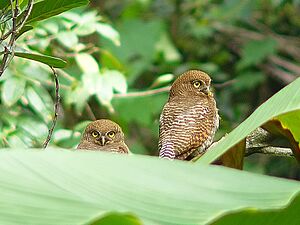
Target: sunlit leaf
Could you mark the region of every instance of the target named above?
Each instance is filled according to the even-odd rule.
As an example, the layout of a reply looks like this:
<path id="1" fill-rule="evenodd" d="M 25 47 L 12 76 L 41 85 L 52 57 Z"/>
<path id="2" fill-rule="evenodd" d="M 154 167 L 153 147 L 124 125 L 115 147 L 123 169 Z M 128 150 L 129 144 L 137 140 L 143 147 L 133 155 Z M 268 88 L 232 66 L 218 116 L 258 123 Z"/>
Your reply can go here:
<path id="1" fill-rule="evenodd" d="M 104 81 L 105 85 L 109 85 L 116 91 L 120 93 L 126 93 L 127 91 L 127 85 L 126 80 L 123 74 L 116 70 L 107 70 L 103 72 Z"/>
<path id="2" fill-rule="evenodd" d="M 90 55 L 86 53 L 79 53 L 81 54 L 77 54 L 75 58 L 77 63 L 82 71 L 85 73 L 98 73 L 99 71 L 99 69 L 97 61 Z"/>
<path id="3" fill-rule="evenodd" d="M 156 79 L 154 81 L 151 85 L 150 88 L 152 88 L 163 85 L 169 83 L 174 79 L 174 75 L 172 74 L 165 74 L 161 75 Z"/>
<path id="4" fill-rule="evenodd" d="M 107 24 L 103 23 L 97 23 L 96 26 L 96 30 L 99 34 L 108 39 L 112 41 L 115 45 L 119 46 L 120 44 L 120 37 L 118 32 L 111 26 Z"/>
<path id="5" fill-rule="evenodd" d="M 176 49 L 171 40 L 166 33 L 161 36 L 160 42 L 159 40 L 157 44 L 156 43 L 156 47 L 157 51 L 162 53 L 166 61 L 172 61 L 170 62 L 179 61 L 181 58 L 181 56 L 178 50 Z"/>
<path id="6" fill-rule="evenodd" d="M 66 31 L 62 32 L 59 32 L 57 36 L 57 40 L 64 46 L 70 49 L 74 49 L 77 45 L 79 41 L 79 40 L 76 34 L 72 31 Z"/>

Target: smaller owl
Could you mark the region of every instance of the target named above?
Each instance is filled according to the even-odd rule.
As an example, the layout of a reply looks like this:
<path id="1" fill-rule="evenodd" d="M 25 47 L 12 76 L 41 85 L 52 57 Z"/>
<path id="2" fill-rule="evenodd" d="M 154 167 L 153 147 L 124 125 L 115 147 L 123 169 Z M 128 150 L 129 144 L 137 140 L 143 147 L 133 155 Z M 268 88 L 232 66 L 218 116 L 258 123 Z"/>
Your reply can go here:
<path id="1" fill-rule="evenodd" d="M 124 141 L 124 134 L 120 126 L 116 123 L 110 120 L 106 119 L 101 119 L 90 123 L 86 128 L 83 135 L 82 134 L 81 140 L 77 148 L 77 149 L 92 150 L 106 151 L 110 152 L 119 153 L 123 153 L 128 154 L 129 150 L 127 146 Z"/>

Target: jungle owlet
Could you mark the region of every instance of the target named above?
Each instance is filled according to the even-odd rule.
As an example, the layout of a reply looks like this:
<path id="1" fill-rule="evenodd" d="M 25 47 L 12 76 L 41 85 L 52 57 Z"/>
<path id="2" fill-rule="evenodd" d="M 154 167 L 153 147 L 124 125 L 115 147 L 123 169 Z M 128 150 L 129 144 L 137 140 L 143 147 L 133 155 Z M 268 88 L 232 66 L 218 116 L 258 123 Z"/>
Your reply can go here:
<path id="1" fill-rule="evenodd" d="M 211 145 L 215 133 L 219 125 L 219 119 L 218 112 L 213 95 L 210 91 L 211 78 L 205 73 L 197 70 L 191 70 L 184 73 L 176 79 L 171 88 L 168 101 L 164 107 L 160 117 L 159 142 L 159 158 L 189 160 L 198 155 L 204 153 L 207 148 Z"/>
<path id="2" fill-rule="evenodd" d="M 80 144 L 78 145 L 77 149 L 94 150 L 105 151 L 119 153 L 129 153 L 129 150 L 127 146 L 124 141 L 124 135 L 120 126 L 114 122 L 110 120 L 105 119 L 101 119 L 90 123 L 86 128 L 81 138 Z"/>

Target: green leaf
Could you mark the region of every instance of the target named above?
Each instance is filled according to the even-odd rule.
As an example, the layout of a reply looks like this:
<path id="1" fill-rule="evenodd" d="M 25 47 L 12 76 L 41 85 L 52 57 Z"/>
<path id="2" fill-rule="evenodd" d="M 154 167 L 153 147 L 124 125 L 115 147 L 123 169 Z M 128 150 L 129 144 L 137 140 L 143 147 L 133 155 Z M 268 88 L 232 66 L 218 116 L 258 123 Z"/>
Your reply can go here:
<path id="1" fill-rule="evenodd" d="M 117 224 L 127 224 L 129 219 L 129 224 L 208 224 L 229 213 L 246 213 L 250 209 L 255 212 L 264 212 L 261 210 L 275 210 L 274 215 L 282 214 L 281 208 L 286 207 L 297 194 L 297 199 L 292 204 L 295 210 L 285 210 L 285 216 L 276 218 L 276 224 L 283 224 L 287 221 L 291 224 L 298 224 L 300 218 L 294 214 L 300 211 L 299 195 L 300 187 L 299 182 L 281 179 L 214 166 L 196 166 L 190 163 L 179 161 L 169 161 L 147 156 L 129 155 L 119 155 L 102 152 L 70 151 L 59 151 L 54 149 L 45 151 L 0 151 L 0 204 L 1 208 L 0 221 L 4 224 L 37 224 L 41 225 L 64 224 Z M 240 224 L 237 220 L 231 220 L 231 224 Z M 247 217 L 255 225 L 255 218 Z"/>
<path id="2" fill-rule="evenodd" d="M 8 0 L 1 0 L 0 3 L 0 8 L 1 10 L 8 6 L 10 3 L 10 1 Z"/>
<path id="3" fill-rule="evenodd" d="M 101 89 L 102 85 L 102 81 L 103 81 L 102 77 L 98 72 L 96 73 L 85 73 L 82 75 L 83 87 L 85 90 L 85 92 L 90 94 L 91 95 L 96 94 L 99 89 Z"/>
<path id="4" fill-rule="evenodd" d="M 132 83 L 137 77 L 141 72 L 148 70 L 156 56 L 156 45 L 160 40 L 161 35 L 163 32 L 163 25 L 162 21 L 158 20 L 151 20 L 149 23 L 141 20 L 133 19 L 131 20 L 125 20 L 116 27 L 120 34 L 121 40 L 121 46 L 116 46 L 109 41 L 103 40 L 103 44 L 104 48 L 114 55 L 124 66 L 128 76 L 127 79 L 129 83 Z"/>
<path id="5" fill-rule="evenodd" d="M 77 44 L 78 44 L 79 40 L 76 34 L 72 31 L 65 31 L 63 32 L 59 32 L 57 35 L 57 39 L 61 44 L 67 48 L 72 49 L 76 48 Z"/>
<path id="6" fill-rule="evenodd" d="M 19 52 L 15 52 L 15 56 L 16 56 L 24 58 L 29 59 L 46 64 L 47 65 L 57 68 L 61 68 L 65 67 L 67 63 L 63 60 L 62 59 L 50 56 L 37 54 L 31 53 Z"/>
<path id="7" fill-rule="evenodd" d="M 202 156 L 198 161 L 200 163 L 205 163 L 203 164 L 211 163 L 224 153 L 243 139 L 258 127 L 262 125 L 273 118 L 283 114 L 298 110 L 300 110 L 300 77 L 293 82 L 284 88 L 269 99 L 257 109 L 257 110 L 235 129 L 221 140 Z"/>
<path id="8" fill-rule="evenodd" d="M 111 100 L 112 100 L 113 96 L 113 87 L 112 87 L 108 77 L 102 75 L 99 80 L 98 85 L 96 92 L 96 95 L 98 99 L 101 103 L 105 105 L 109 105 Z"/>
<path id="9" fill-rule="evenodd" d="M 240 73 L 236 78 L 235 77 L 236 81 L 232 86 L 234 91 L 238 92 L 239 94 L 241 91 L 245 91 L 250 90 L 255 88 L 263 82 L 266 78 L 263 73 L 255 71 L 247 71 L 243 73 Z"/>
<path id="10" fill-rule="evenodd" d="M 99 69 L 97 61 L 90 55 L 86 53 L 79 53 L 81 54 L 77 54 L 75 58 L 77 63 L 82 71 L 85 73 L 99 73 Z"/>
<path id="11" fill-rule="evenodd" d="M 174 78 L 174 75 L 172 74 L 165 74 L 158 76 L 151 85 L 150 88 L 152 88 L 164 85 L 171 82 Z"/>
<path id="12" fill-rule="evenodd" d="M 27 82 L 23 79 L 18 77 L 13 76 L 15 77 L 10 77 L 10 78 L 5 80 L 2 87 L 2 100 L 6 105 L 10 106 L 16 103 L 20 98 L 23 95 L 26 83 Z"/>
<path id="13" fill-rule="evenodd" d="M 39 115 L 38 116 L 44 120 L 44 122 L 48 123 L 52 118 L 51 112 L 49 108 L 50 108 L 51 102 L 53 105 L 51 98 L 47 92 L 47 91 L 42 88 L 44 87 L 28 87 L 26 90 L 26 96 L 28 100 L 30 106 L 33 110 L 35 112 Z"/>
<path id="14" fill-rule="evenodd" d="M 90 225 L 121 225 L 119 224 L 126 225 L 143 225 L 143 223 L 137 218 L 134 215 L 122 213 L 109 213 L 103 216 L 102 216 L 94 221 L 91 222 Z"/>
<path id="15" fill-rule="evenodd" d="M 17 40 L 20 36 L 28 31 L 32 30 L 33 28 L 33 26 L 27 25 L 25 25 L 25 27 L 24 25 L 18 33 L 16 37 Z"/>
<path id="16" fill-rule="evenodd" d="M 44 0 L 34 4 L 33 7 L 32 11 L 29 17 L 26 22 L 26 24 L 46 19 L 50 17 L 52 17 L 61 13 L 65 11 L 67 11 L 73 8 L 86 5 L 89 3 L 89 0 L 71 0 L 65 1 L 67 0 L 57 0 L 55 1 L 51 0 Z M 24 16 L 22 12 L 21 17 Z"/>
<path id="17" fill-rule="evenodd" d="M 85 107 L 88 100 L 88 99 L 92 93 L 90 93 L 90 88 L 89 88 L 87 83 L 84 84 L 87 86 L 78 85 L 73 89 L 70 90 L 72 91 L 67 91 L 66 94 L 64 101 L 65 100 L 67 104 L 74 104 L 77 113 L 81 113 L 84 108 Z M 86 79 L 83 80 L 86 81 Z"/>
<path id="18" fill-rule="evenodd" d="M 169 36 L 165 33 L 162 36 L 161 34 L 160 42 L 159 40 L 155 47 L 157 51 L 162 53 L 166 61 L 171 62 L 176 62 L 181 60 L 181 56 L 179 52 L 174 45 L 171 40 Z"/>
<path id="19" fill-rule="evenodd" d="M 257 40 L 249 41 L 244 47 L 243 45 L 242 53 L 242 57 L 241 61 L 237 64 L 238 69 L 242 69 L 251 65 L 256 65 L 256 64 L 261 62 L 267 57 L 275 53 L 277 49 L 277 42 L 272 38 L 267 38 L 263 40 Z"/>
<path id="20" fill-rule="evenodd" d="M 104 81 L 104 85 L 108 85 L 110 86 L 116 91 L 120 93 L 126 93 L 127 91 L 127 85 L 125 77 L 122 73 L 116 70 L 107 70 L 103 73 Z"/>
<path id="21" fill-rule="evenodd" d="M 299 194 L 296 199 L 293 201 L 289 207 L 282 210 L 274 210 L 262 211 L 258 211 L 254 209 L 249 209 L 242 212 L 233 213 L 225 216 L 219 219 L 212 224 L 217 225 L 231 225 L 235 224 L 250 225 L 275 225 L 273 224 L 280 225 L 295 224 L 300 224 L 299 210 L 300 200 Z"/>
<path id="22" fill-rule="evenodd" d="M 284 137 L 289 141 L 291 149 L 293 150 L 294 155 L 298 161 L 299 163 L 300 161 L 300 110 L 296 110 L 298 111 L 293 111 L 279 116 L 274 118 L 263 125 L 263 128 L 267 130 L 271 133 L 277 136 L 281 136 L 280 135 Z"/>
<path id="23" fill-rule="evenodd" d="M 42 122 L 30 117 L 26 117 L 22 116 L 23 117 L 19 118 L 17 126 L 23 130 L 26 134 L 27 136 L 31 136 L 32 139 L 36 139 L 40 141 L 44 139 L 46 136 L 48 132 L 48 129 L 45 123 L 42 123 Z"/>
<path id="24" fill-rule="evenodd" d="M 96 26 L 96 30 L 99 34 L 108 39 L 112 41 L 116 46 L 120 46 L 120 37 L 118 32 L 111 26 L 107 24 L 102 23 L 98 23 L 94 26 Z"/>
<path id="25" fill-rule="evenodd" d="M 155 126 L 155 130 L 156 130 L 155 134 L 157 135 L 158 122 L 156 120 L 156 124 L 152 122 L 155 121 L 155 118 L 159 118 L 159 114 L 160 114 L 164 104 L 167 100 L 167 93 L 161 93 L 161 94 L 150 96 L 145 96 L 128 98 L 122 99 L 124 98 L 114 98 L 112 102 L 114 107 L 116 110 L 118 117 L 125 121 L 130 122 L 134 122 L 143 126 Z M 134 108 L 134 113 L 132 112 Z"/>

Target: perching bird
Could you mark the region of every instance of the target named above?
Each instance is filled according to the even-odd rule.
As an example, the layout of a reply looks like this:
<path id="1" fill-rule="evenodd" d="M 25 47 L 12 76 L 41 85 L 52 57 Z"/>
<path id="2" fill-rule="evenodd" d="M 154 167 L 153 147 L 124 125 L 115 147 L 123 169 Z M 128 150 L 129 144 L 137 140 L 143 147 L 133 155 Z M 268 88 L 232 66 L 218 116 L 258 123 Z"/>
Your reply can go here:
<path id="1" fill-rule="evenodd" d="M 119 153 L 124 153 L 128 154 L 129 150 L 127 146 L 124 141 L 124 135 L 120 126 L 116 123 L 110 120 L 106 119 L 101 119 L 90 123 L 86 128 L 81 138 L 80 144 L 78 145 L 77 149 L 94 150 L 105 151 Z"/>
<path id="2" fill-rule="evenodd" d="M 196 156 L 205 152 L 205 151 L 211 144 L 216 131 L 219 125 L 219 118 L 215 100 L 210 90 L 211 78 L 205 73 L 198 70 L 191 70 L 184 73 L 176 79 L 171 88 L 168 101 L 164 107 L 160 117 L 159 142 L 159 158 L 189 160 Z"/>

